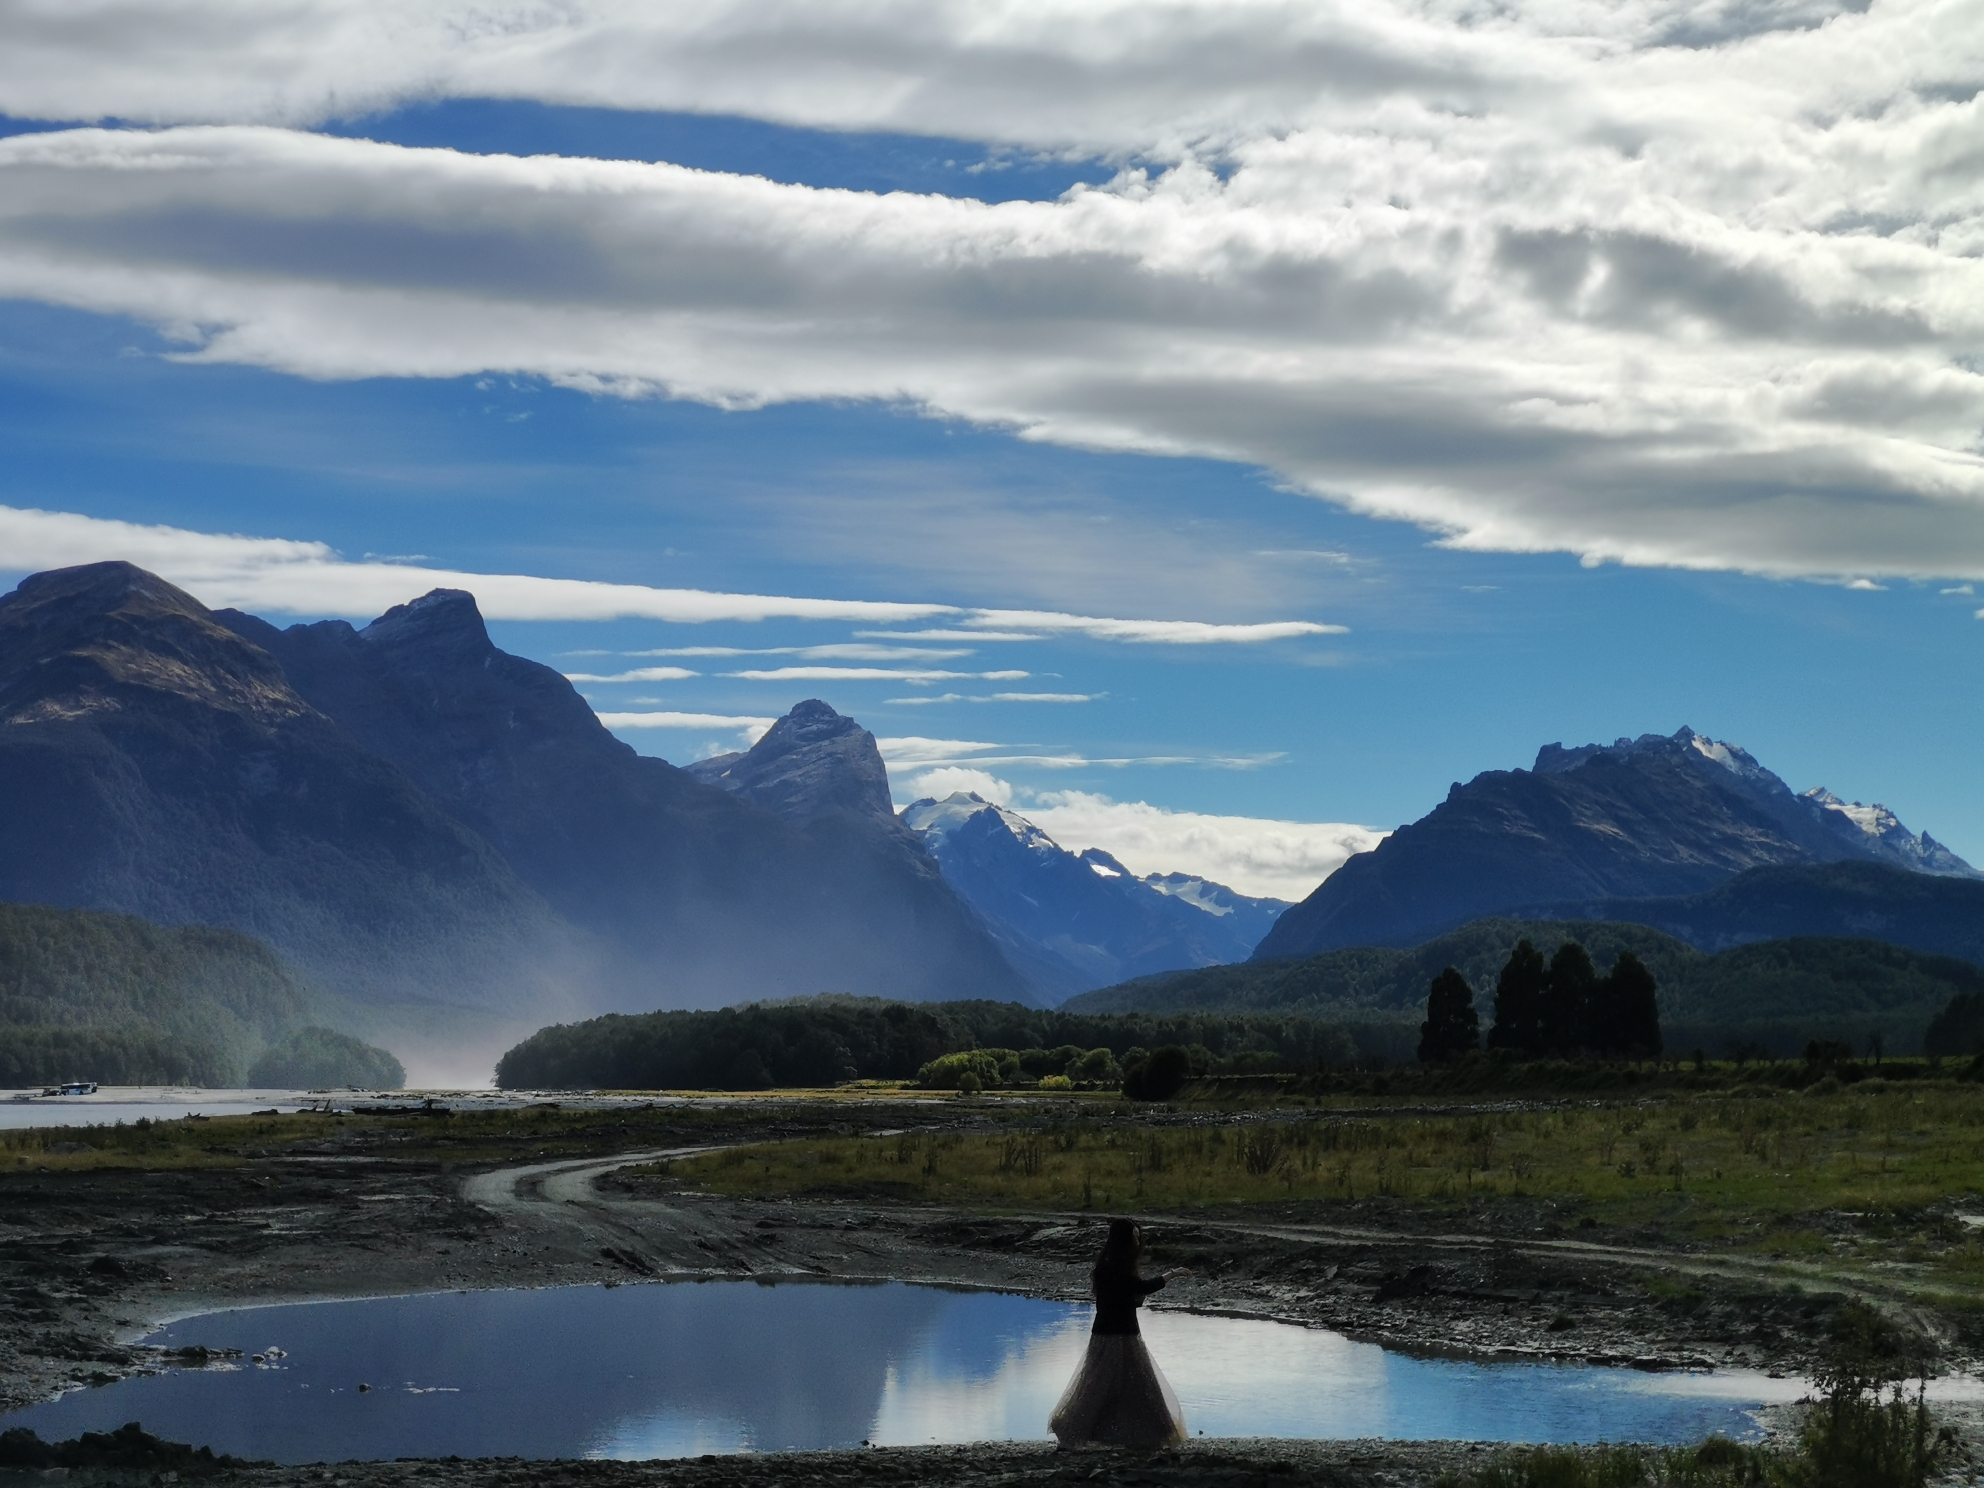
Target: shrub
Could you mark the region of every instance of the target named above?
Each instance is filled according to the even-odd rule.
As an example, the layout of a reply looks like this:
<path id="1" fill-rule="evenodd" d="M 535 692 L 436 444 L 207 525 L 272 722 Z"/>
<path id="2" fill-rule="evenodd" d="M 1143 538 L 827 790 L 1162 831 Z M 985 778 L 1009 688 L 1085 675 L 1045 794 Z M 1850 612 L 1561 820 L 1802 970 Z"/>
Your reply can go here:
<path id="1" fill-rule="evenodd" d="M 1924 1399 L 1926 1377 L 1934 1357 L 1926 1339 L 1903 1331 L 1864 1303 L 1848 1302 L 1837 1315 L 1815 1376 L 1821 1398 L 1807 1407 L 1799 1432 L 1797 1454 L 1785 1464 L 1781 1480 L 1790 1488 L 1923 1488 L 1954 1444 L 1952 1432 L 1936 1429 Z M 1906 1384 L 1916 1382 L 1912 1400 Z"/>
<path id="2" fill-rule="evenodd" d="M 917 1080 L 922 1087 L 933 1089 L 959 1089 L 963 1078 L 970 1074 L 980 1091 L 990 1084 L 999 1084 L 1000 1059 L 1012 1052 L 1004 1050 L 971 1050 L 943 1055 L 927 1063 L 918 1071 Z"/>
<path id="3" fill-rule="evenodd" d="M 1121 1079 L 1122 1071 L 1111 1050 L 1105 1047 L 1098 1047 L 1088 1051 L 1078 1059 L 1071 1061 L 1065 1072 L 1074 1081 L 1092 1083 L 1113 1083 Z"/>

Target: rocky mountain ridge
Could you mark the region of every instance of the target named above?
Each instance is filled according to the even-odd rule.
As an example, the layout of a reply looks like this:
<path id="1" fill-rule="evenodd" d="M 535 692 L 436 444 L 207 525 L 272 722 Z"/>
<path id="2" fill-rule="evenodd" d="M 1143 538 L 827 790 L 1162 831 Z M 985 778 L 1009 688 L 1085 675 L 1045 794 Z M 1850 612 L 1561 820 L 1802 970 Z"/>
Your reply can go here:
<path id="1" fill-rule="evenodd" d="M 1148 973 L 1242 960 L 1285 907 L 1280 901 L 1250 898 L 1201 878 L 1179 873 L 1137 876 L 1105 850 L 1070 853 L 1024 816 L 970 793 L 956 793 L 942 800 L 923 799 L 903 809 L 902 821 L 920 836 L 956 891 L 984 917 L 1012 961 L 1058 998 Z"/>
<path id="2" fill-rule="evenodd" d="M 471 595 L 442 589 L 394 609 L 361 630 L 338 620 L 279 629 L 245 613 L 211 612 L 183 591 L 127 563 L 105 563 L 33 576 L 0 601 L 0 898 L 241 929 L 270 943 L 374 1036 L 420 1024 L 438 1046 L 501 1045 L 532 1026 L 593 1011 L 721 1003 L 832 990 L 908 998 L 1023 995 L 1027 985 L 892 813 L 864 819 L 833 809 L 796 823 L 614 739 L 561 674 L 493 646 Z M 813 788 L 862 790 L 816 760 Z"/>
<path id="3" fill-rule="evenodd" d="M 1531 770 L 1491 771 L 1451 788 L 1446 800 L 1420 821 L 1401 827 L 1371 852 L 1358 854 L 1279 920 L 1253 953 L 1258 959 L 1298 956 L 1357 945 L 1408 946 L 1482 916 L 1603 900 L 1612 904 L 1703 893 L 1754 868 L 1846 862 L 1868 863 L 1935 875 L 1975 879 L 1976 870 L 1928 836 L 1911 833 L 1883 808 L 1849 805 L 1821 790 L 1798 795 L 1742 748 L 1683 729 L 1671 736 L 1647 735 L 1606 745 L 1544 746 Z"/>

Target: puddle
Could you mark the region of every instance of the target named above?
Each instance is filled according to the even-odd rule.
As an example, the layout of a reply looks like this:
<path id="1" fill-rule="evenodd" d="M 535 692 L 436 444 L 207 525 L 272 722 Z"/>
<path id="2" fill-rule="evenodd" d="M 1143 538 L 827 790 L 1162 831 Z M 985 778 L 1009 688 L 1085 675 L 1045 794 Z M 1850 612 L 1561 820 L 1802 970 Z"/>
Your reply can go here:
<path id="1" fill-rule="evenodd" d="M 1045 1419 L 1085 1347 L 1089 1307 L 927 1286 L 724 1282 L 457 1293 L 234 1310 L 184 1319 L 149 1337 L 151 1344 L 242 1349 L 233 1369 L 173 1369 L 0 1416 L 0 1427 L 28 1426 L 50 1440 L 137 1420 L 156 1434 L 238 1455 L 292 1462 L 451 1456 L 650 1458 L 728 1452 L 1046 1437 Z M 1749 1374 L 1651 1374 L 1632 1370 L 1418 1358 L 1294 1325 L 1163 1312 L 1146 1315 L 1145 1335 L 1183 1403 L 1189 1428 L 1210 1436 L 1461 1438 L 1515 1442 L 1690 1441 L 1714 1431 L 1751 1438 L 1755 1406 L 1801 1395 L 1802 1383 Z"/>

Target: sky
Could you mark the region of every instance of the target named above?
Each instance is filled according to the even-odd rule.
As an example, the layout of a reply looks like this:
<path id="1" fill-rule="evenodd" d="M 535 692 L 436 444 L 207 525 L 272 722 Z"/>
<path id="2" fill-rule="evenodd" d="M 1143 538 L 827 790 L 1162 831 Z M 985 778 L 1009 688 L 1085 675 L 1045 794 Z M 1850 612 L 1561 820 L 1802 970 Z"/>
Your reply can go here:
<path id="1" fill-rule="evenodd" d="M 1362 4 L 699 0 L 695 3 L 20 0 L 0 8 L 0 578 L 116 556 L 277 622 L 373 615 L 439 585 L 475 592 L 498 644 L 563 670 L 623 740 L 677 763 L 742 746 L 800 698 L 820 696 L 879 736 L 899 802 L 965 788 L 1014 806 L 1065 843 L 1290 899 L 1482 770 L 1527 767 L 1538 748 L 1689 727 L 1743 745 L 1792 784 L 1883 805 L 1984 864 L 1977 742 L 1984 732 L 1984 2 L 1775 0 L 1366 0 Z"/>

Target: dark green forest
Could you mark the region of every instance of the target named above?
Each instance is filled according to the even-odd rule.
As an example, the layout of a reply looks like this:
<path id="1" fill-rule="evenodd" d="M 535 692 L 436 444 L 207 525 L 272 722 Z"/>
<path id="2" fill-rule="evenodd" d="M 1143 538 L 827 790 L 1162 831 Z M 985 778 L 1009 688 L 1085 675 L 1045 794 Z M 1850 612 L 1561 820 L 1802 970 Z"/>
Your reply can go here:
<path id="1" fill-rule="evenodd" d="M 1667 1051 L 1684 1053 L 1698 1047 L 1718 1055 L 1740 1048 L 1783 1056 L 1796 1055 L 1814 1038 L 1841 1041 L 1863 1050 L 1876 1037 L 1890 1054 L 1919 1053 L 1927 1024 L 1958 994 L 1984 990 L 1984 971 L 1969 962 L 1863 939 L 1807 937 L 1757 942 L 1708 955 L 1661 931 L 1619 922 L 1483 919 L 1409 950 L 1359 947 L 1301 959 L 1239 964 L 1149 977 L 1073 997 L 1064 1011 L 1100 1014 L 1135 1007 L 1157 1013 L 1294 1014 L 1345 1027 L 1365 1053 L 1412 1058 L 1431 983 L 1449 965 L 1473 987 L 1484 1029 L 1492 1011 L 1493 991 L 1513 946 L 1526 937 L 1546 959 L 1569 941 L 1581 943 L 1600 974 L 1609 973 L 1622 952 L 1631 952 L 1657 982 L 1659 1019 Z"/>
<path id="2" fill-rule="evenodd" d="M 1518 1057 L 1687 1055 L 1798 1056 L 1815 1040 L 1857 1051 L 1919 1052 L 1925 1028 L 1959 997 L 1974 996 L 1967 1022 L 1940 1037 L 1945 1044 L 1984 1042 L 1984 971 L 1966 962 L 1866 940 L 1807 938 L 1762 942 L 1707 956 L 1654 929 L 1613 923 L 1481 921 L 1411 951 L 1356 949 L 1298 961 L 1227 966 L 1146 979 L 1078 997 L 1056 1011 L 992 1002 L 906 1004 L 833 995 L 712 1011 L 617 1015 L 543 1029 L 505 1054 L 496 1071 L 500 1088 L 747 1089 L 822 1086 L 858 1079 L 918 1079 L 935 1088 L 986 1087 L 1063 1076 L 1078 1084 L 1120 1081 L 1160 1049 L 1192 1074 L 1337 1067 L 1359 1060 L 1409 1060 L 1420 1050 L 1430 984 L 1453 970 L 1449 1000 L 1471 1000 L 1486 1035 L 1516 946 L 1530 939 L 1528 1012 L 1518 987 L 1495 1045 Z M 1588 985 L 1568 1022 L 1553 1012 L 1550 968 L 1561 962 Z M 1465 1046 L 1455 1041 L 1429 1053 L 1446 1058 Z M 1618 1027 L 1606 1020 L 1631 1007 Z"/>
<path id="3" fill-rule="evenodd" d="M 80 1078 L 111 1084 L 241 1085 L 267 1051 L 310 1031 L 311 993 L 269 947 L 245 934 L 202 926 L 163 927 L 130 915 L 0 903 L 0 1085 L 22 1087 Z M 348 1044 L 342 1078 L 311 1083 L 371 1083 L 355 1076 L 398 1069 L 391 1056 L 325 1030 L 315 1031 Z"/>
<path id="4" fill-rule="evenodd" d="M 1281 1015 L 1083 1015 L 984 1001 L 913 1004 L 831 996 L 710 1011 L 617 1015 L 543 1029 L 502 1056 L 495 1075 L 499 1088 L 747 1089 L 828 1085 L 854 1079 L 915 1079 L 944 1056 L 966 1051 L 997 1051 L 983 1081 L 1010 1055 L 1018 1079 L 1065 1073 L 1077 1057 L 1090 1063 L 1074 1077 L 1114 1081 L 1127 1055 L 1168 1045 L 1195 1046 L 1206 1059 L 1228 1066 L 1308 1067 L 1354 1058 L 1355 1050 L 1338 1030 L 1304 1017 Z M 950 1089 L 974 1065 L 968 1061 L 931 1070 L 931 1083 Z"/>

